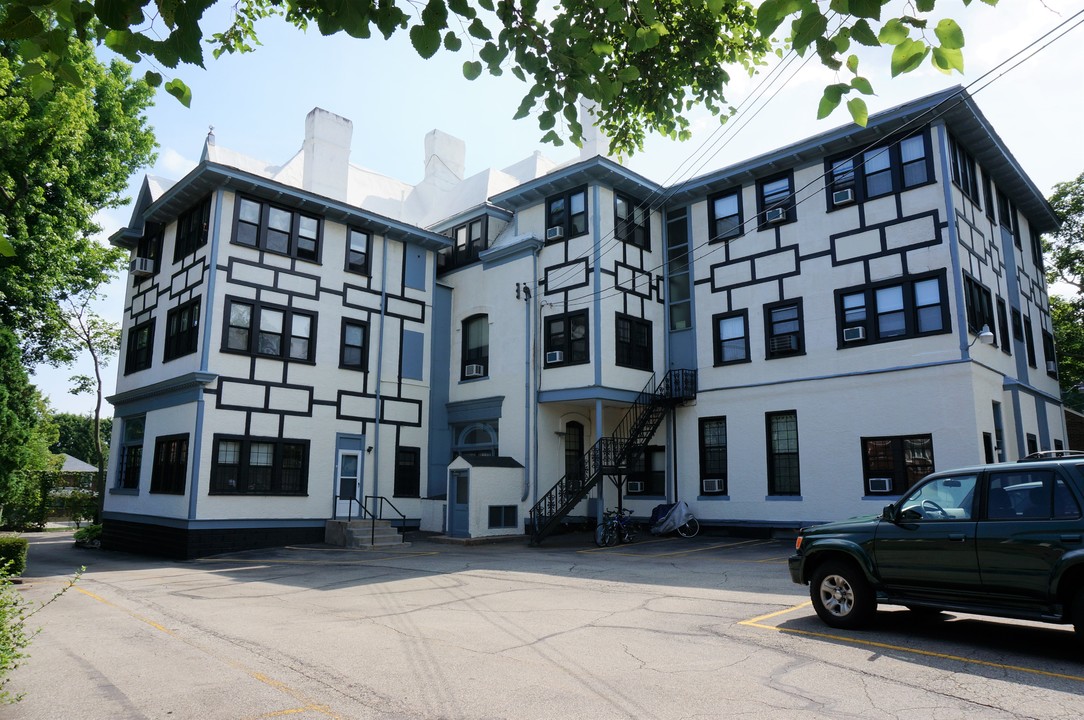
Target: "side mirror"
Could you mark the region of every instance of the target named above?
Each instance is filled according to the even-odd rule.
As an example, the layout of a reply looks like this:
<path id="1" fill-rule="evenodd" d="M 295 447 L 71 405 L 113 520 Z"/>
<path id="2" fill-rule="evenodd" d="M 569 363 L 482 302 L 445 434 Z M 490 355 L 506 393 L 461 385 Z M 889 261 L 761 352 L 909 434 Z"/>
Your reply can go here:
<path id="1" fill-rule="evenodd" d="M 886 521 L 895 523 L 897 519 L 897 515 L 896 508 L 894 504 L 884 506 L 881 517 Z"/>

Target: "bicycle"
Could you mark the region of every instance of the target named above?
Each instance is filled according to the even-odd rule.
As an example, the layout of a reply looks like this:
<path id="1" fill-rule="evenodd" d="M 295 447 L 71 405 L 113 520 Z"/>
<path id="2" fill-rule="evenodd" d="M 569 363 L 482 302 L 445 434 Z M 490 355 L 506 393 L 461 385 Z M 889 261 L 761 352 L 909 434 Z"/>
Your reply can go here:
<path id="1" fill-rule="evenodd" d="M 695 537 L 700 532 L 700 524 L 690 511 L 686 503 L 680 500 L 677 504 L 665 505 L 660 505 L 653 509 L 650 530 L 653 534 L 662 535 L 675 531 L 681 536 L 687 538 Z"/>
<path id="2" fill-rule="evenodd" d="M 604 512 L 602 522 L 596 526 L 595 535 L 595 542 L 600 547 L 608 547 L 621 543 L 630 543 L 635 541 L 639 529 L 637 524 L 631 518 L 632 510 L 624 509 L 620 511 L 611 509 Z"/>

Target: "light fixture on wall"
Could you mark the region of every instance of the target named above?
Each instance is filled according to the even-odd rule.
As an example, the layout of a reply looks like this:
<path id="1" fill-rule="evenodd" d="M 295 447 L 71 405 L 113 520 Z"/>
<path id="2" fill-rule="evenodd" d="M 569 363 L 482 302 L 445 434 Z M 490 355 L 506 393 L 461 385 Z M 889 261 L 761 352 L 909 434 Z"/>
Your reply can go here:
<path id="1" fill-rule="evenodd" d="M 993 345 L 995 341 L 995 336 L 987 324 L 983 326 L 976 337 L 968 346 L 969 348 L 975 344 L 975 342 L 980 342 L 985 345 Z"/>
<path id="2" fill-rule="evenodd" d="M 371 454 L 374 448 L 372 447 L 374 446 L 368 446 L 366 449 L 366 453 L 369 454 Z"/>

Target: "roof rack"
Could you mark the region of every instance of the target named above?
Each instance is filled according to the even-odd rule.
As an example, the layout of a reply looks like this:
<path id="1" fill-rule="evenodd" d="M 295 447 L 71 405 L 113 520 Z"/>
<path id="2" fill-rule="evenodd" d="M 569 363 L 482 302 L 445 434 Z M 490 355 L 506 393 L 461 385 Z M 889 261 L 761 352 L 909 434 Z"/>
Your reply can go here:
<path id="1" fill-rule="evenodd" d="M 1019 459 L 1017 462 L 1029 462 L 1036 461 L 1053 460 L 1076 457 L 1084 457 L 1084 451 L 1074 450 L 1049 450 L 1032 453 Z"/>

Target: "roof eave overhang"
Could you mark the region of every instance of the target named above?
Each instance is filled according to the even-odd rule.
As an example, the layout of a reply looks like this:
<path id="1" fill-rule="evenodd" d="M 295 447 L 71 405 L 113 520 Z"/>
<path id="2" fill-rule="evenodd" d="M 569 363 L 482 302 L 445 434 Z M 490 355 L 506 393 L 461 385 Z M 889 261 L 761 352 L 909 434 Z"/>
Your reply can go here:
<path id="1" fill-rule="evenodd" d="M 584 184 L 599 184 L 611 187 L 617 191 L 637 197 L 644 197 L 665 192 L 661 186 L 601 155 L 586 160 L 564 167 L 491 197 L 489 201 L 495 205 L 513 210 L 518 210 L 541 202 L 550 196 Z"/>
<path id="2" fill-rule="evenodd" d="M 451 246 L 451 240 L 445 236 L 320 195 L 220 164 L 204 161 L 149 206 L 144 216 L 144 221 L 168 223 L 206 195 L 220 187 L 263 200 L 280 203 L 294 209 L 345 224 L 356 226 L 373 233 L 395 240 L 420 246 L 430 250 L 438 250 Z M 124 240 L 131 236 L 121 230 L 112 237 Z"/>

